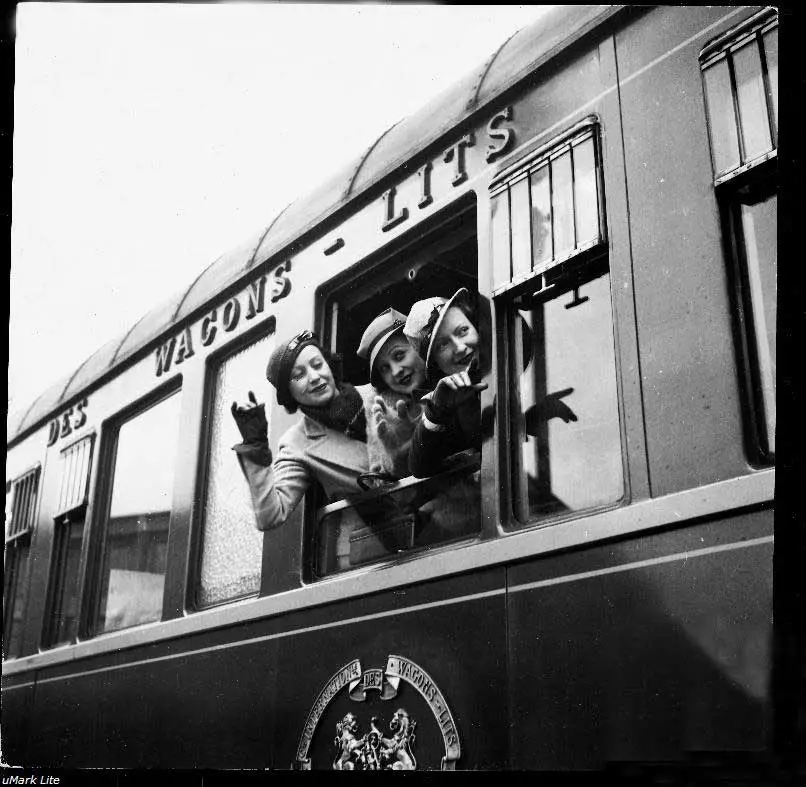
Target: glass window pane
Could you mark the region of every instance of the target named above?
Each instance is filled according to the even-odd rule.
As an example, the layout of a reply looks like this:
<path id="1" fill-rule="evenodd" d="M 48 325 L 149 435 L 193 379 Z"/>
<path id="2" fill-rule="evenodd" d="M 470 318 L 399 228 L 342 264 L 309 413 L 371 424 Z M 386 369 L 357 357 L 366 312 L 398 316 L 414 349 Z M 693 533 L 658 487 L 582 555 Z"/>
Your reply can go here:
<path id="1" fill-rule="evenodd" d="M 492 239 L 493 285 L 495 289 L 511 281 L 510 252 L 509 197 L 508 189 L 492 198 L 492 223 L 491 227 Z"/>
<path id="2" fill-rule="evenodd" d="M 526 311 L 515 312 L 513 327 L 519 339 L 512 357 L 512 377 L 518 383 L 512 394 L 515 406 L 512 421 L 515 516 L 523 522 L 535 517 L 559 514 L 617 501 L 623 495 L 623 475 L 609 278 L 606 273 L 581 285 L 580 296 L 588 300 L 571 308 L 564 308 L 574 299 L 569 292 Z"/>
<path id="3" fill-rule="evenodd" d="M 84 528 L 84 514 L 68 516 L 56 524 L 56 536 L 57 542 L 54 552 L 57 562 L 53 596 L 49 644 L 53 645 L 70 641 L 76 630 L 78 611 L 78 588 L 79 566 Z"/>
<path id="4" fill-rule="evenodd" d="M 574 237 L 574 226 L 572 180 L 570 152 L 566 152 L 552 161 L 552 201 L 554 225 L 554 255 L 556 259 L 571 252 L 575 248 Z"/>
<path id="5" fill-rule="evenodd" d="M 23 536 L 6 545 L 4 560 L 4 607 L 3 611 L 4 623 L 3 658 L 15 658 L 22 654 L 23 637 L 27 605 L 27 592 L 29 568 L 29 536 Z"/>
<path id="6" fill-rule="evenodd" d="M 217 370 L 211 424 L 211 434 L 199 580 L 196 603 L 199 607 L 259 592 L 261 571 L 263 534 L 257 529 L 248 486 L 231 447 L 243 441 L 230 412 L 232 401 L 246 401 L 249 390 L 253 391 L 258 401 L 269 404 L 273 401 L 272 390 L 263 371 L 274 347 L 275 337 L 272 333 L 224 361 Z M 266 413 L 269 418 L 272 410 L 267 405 Z"/>
<path id="7" fill-rule="evenodd" d="M 775 400 L 777 285 L 777 194 L 763 201 L 741 205 L 741 218 L 754 327 L 754 338 L 759 367 L 759 373 L 767 432 L 768 450 L 774 454 L 774 440 L 776 419 Z"/>
<path id="8" fill-rule="evenodd" d="M 767 66 L 770 95 L 773 117 L 773 125 L 777 135 L 778 126 L 778 26 L 766 33 L 763 37 Z"/>
<path id="9" fill-rule="evenodd" d="M 593 140 L 589 139 L 573 147 L 574 173 L 574 182 L 576 206 L 576 219 L 577 245 L 581 246 L 599 239 L 599 223 L 597 185 L 593 144 Z"/>
<path id="10" fill-rule="evenodd" d="M 739 166 L 739 149 L 734 107 L 727 60 L 724 58 L 704 70 L 706 100 L 710 130 L 714 168 L 717 175 Z"/>
<path id="11" fill-rule="evenodd" d="M 530 174 L 531 185 L 532 235 L 532 244 L 535 268 L 551 260 L 553 255 L 551 224 L 551 210 L 549 166 L 545 165 Z"/>
<path id="12" fill-rule="evenodd" d="M 748 161 L 771 149 L 771 144 L 759 53 L 755 39 L 750 43 L 733 52 L 734 71 L 737 89 L 740 119 L 744 144 L 744 160 Z"/>
<path id="13" fill-rule="evenodd" d="M 365 494 L 358 501 L 335 503 L 322 509 L 316 531 L 315 572 L 320 576 L 347 570 L 415 549 L 428 547 L 476 534 L 480 528 L 479 454 L 473 450 L 456 455 L 446 462 L 453 465 L 442 474 L 423 480 L 411 478 L 395 484 L 391 491 L 377 490 Z"/>
<path id="14" fill-rule="evenodd" d="M 531 272 L 531 232 L 530 228 L 529 181 L 527 176 L 511 186 L 510 191 L 511 196 L 512 254 L 513 280 Z"/>
<path id="15" fill-rule="evenodd" d="M 119 430 L 110 508 L 105 537 L 99 629 L 107 632 L 161 619 L 169 524 L 171 509 L 180 397 L 173 395 L 123 424 Z"/>

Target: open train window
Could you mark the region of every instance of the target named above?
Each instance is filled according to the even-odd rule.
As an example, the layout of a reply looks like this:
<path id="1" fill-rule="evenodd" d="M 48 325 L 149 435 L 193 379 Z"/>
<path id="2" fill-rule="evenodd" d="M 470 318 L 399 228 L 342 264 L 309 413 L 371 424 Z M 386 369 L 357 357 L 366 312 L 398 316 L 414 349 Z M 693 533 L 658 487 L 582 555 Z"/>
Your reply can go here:
<path id="1" fill-rule="evenodd" d="M 739 356 L 747 402 L 747 415 L 750 453 L 754 460 L 769 463 L 774 460 L 776 416 L 775 405 L 777 234 L 778 38 L 778 18 L 776 10 L 769 7 L 708 44 L 700 55 L 711 147 L 715 189 L 721 212 L 729 269 L 734 285 L 734 310 L 737 328 Z"/>
<path id="2" fill-rule="evenodd" d="M 508 424 L 511 512 L 516 526 L 617 502 L 623 495 L 624 480 L 603 189 L 597 118 L 592 116 L 501 173 L 491 186 L 494 292 L 498 325 L 499 358 L 506 359 L 501 394 L 508 415 L 501 422 Z"/>
<path id="3" fill-rule="evenodd" d="M 160 620 L 162 611 L 169 528 L 171 514 L 181 395 L 175 391 L 119 423 L 112 431 L 106 449 L 106 513 L 100 522 L 99 567 L 94 633 L 104 633 Z"/>
<path id="4" fill-rule="evenodd" d="M 50 646 L 72 642 L 77 632 L 79 608 L 79 569 L 84 535 L 89 481 L 95 435 L 88 435 L 62 450 L 60 455 L 61 477 L 57 513 L 54 519 L 54 544 L 51 563 L 51 573 L 46 620 L 45 645 Z"/>
<path id="5" fill-rule="evenodd" d="M 4 563 L 3 619 L 3 658 L 15 658 L 22 654 L 24 627 L 26 618 L 31 540 L 36 520 L 39 491 L 40 467 L 35 467 L 12 482 L 9 501 L 7 495 L 7 502 L 10 512 L 6 525 Z"/>
<path id="6" fill-rule="evenodd" d="M 375 562 L 415 553 L 419 550 L 477 535 L 480 529 L 479 451 L 469 450 L 448 458 L 437 475 L 425 479 L 415 478 L 402 471 L 395 475 L 367 479 L 365 491 L 347 499 L 326 504 L 320 496 L 315 516 L 309 524 L 313 577 L 320 577 Z M 369 384 L 368 362 L 355 354 L 363 333 L 374 318 L 390 307 L 406 315 L 415 302 L 434 296 L 449 297 L 461 287 L 477 293 L 478 261 L 475 203 L 469 203 L 425 236 L 351 277 L 335 283 L 324 300 L 325 320 L 324 336 L 329 347 L 342 357 L 344 378 L 356 385 Z M 437 381 L 428 380 L 427 389 Z"/>

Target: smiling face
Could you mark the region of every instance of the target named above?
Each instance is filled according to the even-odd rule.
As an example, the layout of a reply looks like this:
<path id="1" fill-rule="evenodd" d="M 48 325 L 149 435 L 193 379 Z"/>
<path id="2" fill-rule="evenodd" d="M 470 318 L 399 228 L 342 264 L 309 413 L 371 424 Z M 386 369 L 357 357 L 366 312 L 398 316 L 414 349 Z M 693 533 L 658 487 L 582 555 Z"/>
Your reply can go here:
<path id="1" fill-rule="evenodd" d="M 298 355 L 290 373 L 288 386 L 292 397 L 298 404 L 316 407 L 321 407 L 330 403 L 336 393 L 336 386 L 332 371 L 318 348 L 313 345 L 307 345 Z"/>
<path id="2" fill-rule="evenodd" d="M 377 356 L 374 367 L 387 387 L 396 393 L 411 394 L 415 389 L 424 387 L 425 381 L 425 363 L 405 338 L 400 333 L 396 333 L 387 340 Z"/>
<path id="3" fill-rule="evenodd" d="M 475 360 L 477 363 L 479 348 L 479 335 L 476 329 L 465 314 L 460 308 L 452 306 L 448 311 L 442 321 L 435 339 L 431 355 L 434 361 L 442 372 L 447 375 L 469 370 Z"/>

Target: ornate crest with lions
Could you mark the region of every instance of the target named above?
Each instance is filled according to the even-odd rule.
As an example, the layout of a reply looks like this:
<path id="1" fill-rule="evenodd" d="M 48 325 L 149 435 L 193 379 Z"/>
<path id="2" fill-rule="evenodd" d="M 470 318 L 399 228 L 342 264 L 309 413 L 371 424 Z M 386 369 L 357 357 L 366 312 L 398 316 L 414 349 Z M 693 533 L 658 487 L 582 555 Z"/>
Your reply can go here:
<path id="1" fill-rule="evenodd" d="M 370 721 L 370 730 L 359 738 L 360 730 L 358 721 L 353 713 L 347 713 L 337 725 L 337 735 L 334 741 L 336 757 L 333 763 L 334 770 L 416 770 L 416 762 L 412 749 L 415 737 L 416 722 L 410 719 L 408 712 L 403 708 L 399 708 L 394 714 L 389 724 L 391 737 L 385 737 L 377 725 L 378 717 L 373 716 Z"/>

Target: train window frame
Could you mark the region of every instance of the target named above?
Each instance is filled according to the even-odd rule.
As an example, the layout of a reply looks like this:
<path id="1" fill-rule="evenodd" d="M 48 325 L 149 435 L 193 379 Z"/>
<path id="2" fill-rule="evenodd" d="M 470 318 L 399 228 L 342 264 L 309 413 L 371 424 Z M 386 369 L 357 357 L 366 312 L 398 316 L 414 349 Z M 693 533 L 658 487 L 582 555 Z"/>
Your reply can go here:
<path id="1" fill-rule="evenodd" d="M 316 297 L 317 328 L 324 344 L 332 352 L 342 353 L 337 340 L 345 309 L 370 299 L 367 294 L 375 289 L 375 294 L 403 273 L 410 282 L 415 282 L 429 263 L 436 264 L 433 257 L 445 256 L 472 244 L 475 264 L 471 274 L 461 271 L 473 281 L 474 293 L 478 288 L 479 264 L 479 202 L 475 191 L 471 190 L 424 222 L 318 287 Z M 463 544 L 476 542 L 483 537 L 483 520 L 473 532 L 431 543 L 404 547 L 341 569 L 318 571 L 316 565 L 318 528 L 326 516 L 378 500 L 393 506 L 398 495 L 404 496 L 430 484 L 438 486 L 440 481 L 480 473 L 482 453 L 471 450 L 446 458 L 444 470 L 437 475 L 421 478 L 410 475 L 393 481 L 381 481 L 355 496 L 326 503 L 316 486 L 306 494 L 304 520 L 303 583 L 316 583 L 350 573 L 376 569 L 421 557 L 436 549 L 454 549 Z M 369 324 L 369 319 L 360 325 L 362 330 Z M 486 342 L 491 343 L 492 339 L 487 330 Z M 455 283 L 449 295 L 461 285 Z M 349 349 L 354 355 L 357 344 Z"/>
<path id="2" fill-rule="evenodd" d="M 745 222 L 742 215 L 743 208 L 775 202 L 776 215 L 779 186 L 777 171 L 778 136 L 777 53 L 771 71 L 768 41 L 778 32 L 778 12 L 769 6 L 706 44 L 699 56 L 703 88 L 703 97 L 713 172 L 713 187 L 719 213 L 734 322 L 735 345 L 744 405 L 745 439 L 746 452 L 751 463 L 761 467 L 773 465 L 775 460 L 776 407 L 775 402 L 775 363 L 771 358 L 769 323 L 765 302 L 763 282 L 769 285 L 769 272 L 775 280 L 777 273 L 777 245 L 772 264 L 759 252 L 752 216 Z M 758 57 L 757 88 L 763 99 L 763 112 L 769 137 L 769 149 L 750 157 L 744 150 L 744 130 L 735 70 L 735 52 L 751 49 Z M 713 86 L 710 93 L 707 72 L 724 64 L 729 83 L 722 88 L 729 90 L 733 113 L 730 118 L 737 158 L 730 166 L 721 167 L 718 162 L 720 145 L 725 147 L 712 123 Z"/>
<path id="3" fill-rule="evenodd" d="M 499 416 L 500 420 L 498 464 L 501 469 L 500 500 L 500 533 L 519 532 L 527 528 L 544 527 L 622 506 L 628 501 L 628 472 L 625 440 L 623 432 L 624 417 L 619 375 L 619 358 L 609 256 L 601 122 L 597 114 L 590 114 L 505 167 L 490 181 L 490 254 L 491 282 L 496 318 Z M 528 433 L 525 423 L 529 413 L 518 415 L 522 393 L 519 380 L 533 358 L 517 351 L 516 342 L 534 335 L 522 312 L 545 308 L 549 303 L 567 296 L 566 311 L 590 300 L 579 289 L 606 276 L 607 292 L 606 302 L 610 357 L 610 448 L 619 455 L 613 461 L 612 491 L 606 498 L 573 508 L 547 505 L 542 513 L 525 486 L 527 478 L 520 444 Z M 569 152 L 571 199 L 565 202 L 574 242 L 560 255 L 554 242 L 556 202 L 554 202 L 552 162 Z M 596 231 L 590 232 L 591 205 L 586 206 L 588 235 L 577 232 L 580 192 L 576 186 L 575 149 L 590 145 L 596 205 Z M 547 186 L 539 196 L 549 204 L 550 254 L 536 262 L 533 203 L 535 190 L 534 174 L 544 170 Z M 515 223 L 512 212 L 512 187 L 527 183 L 527 199 L 520 198 L 520 206 L 528 208 L 528 219 L 521 215 Z M 520 244 L 528 246 L 528 267 L 515 265 L 513 236 L 521 230 Z M 574 388 L 558 391 L 558 407 L 567 412 L 564 399 Z M 507 210 L 496 222 L 496 197 Z M 578 420 L 572 410 L 567 418 L 560 412 L 554 413 L 567 423 Z M 550 449 L 547 432 L 542 452 Z"/>
<path id="4" fill-rule="evenodd" d="M 211 353 L 205 361 L 203 410 L 205 423 L 202 432 L 199 455 L 199 471 L 197 475 L 196 498 L 199 502 L 192 529 L 191 564 L 187 596 L 187 608 L 194 613 L 231 604 L 262 595 L 267 563 L 271 556 L 266 554 L 264 532 L 258 531 L 253 522 L 251 526 L 261 540 L 261 557 L 258 578 L 258 587 L 255 591 L 207 603 L 199 603 L 202 577 L 202 563 L 204 556 L 204 532 L 207 519 L 214 425 L 210 414 L 213 408 L 218 384 L 218 376 L 224 364 L 265 339 L 276 336 L 277 323 L 275 315 L 270 315 L 267 319 Z M 271 399 L 265 401 L 269 433 L 271 429 L 273 409 Z M 236 469 L 238 464 L 235 454 L 226 446 L 228 458 Z M 265 364 L 255 366 L 255 372 L 265 380 Z M 242 479 L 243 486 L 251 510 L 247 479 Z M 263 360 L 268 363 L 269 352 Z M 245 397 L 248 391 L 242 391 L 241 396 Z"/>
<path id="5" fill-rule="evenodd" d="M 29 594 L 30 572 L 33 539 L 37 524 L 41 499 L 42 464 L 37 462 L 11 481 L 11 512 L 7 529 L 4 535 L 3 638 L 3 661 L 18 658 L 24 655 L 26 629 L 24 616 L 19 630 L 14 628 L 14 612 L 21 597 L 27 603 Z M 23 492 L 29 495 L 26 504 L 26 515 L 21 523 L 18 517 L 18 490 L 30 481 L 29 489 Z M 25 571 L 20 581 L 19 566 L 24 565 Z"/>
<path id="6" fill-rule="evenodd" d="M 81 598 L 82 558 L 89 527 L 87 522 L 93 462 L 97 441 L 97 432 L 93 429 L 90 433 L 80 436 L 61 449 L 60 454 L 62 472 L 60 481 L 59 504 L 53 519 L 53 536 L 42 642 L 44 649 L 73 643 L 78 635 L 81 613 Z M 60 611 L 64 608 L 64 592 L 66 583 L 71 580 L 66 575 L 68 565 L 66 555 L 72 527 L 80 522 L 78 558 L 72 580 L 74 585 L 73 594 L 75 606 L 75 614 L 72 623 L 68 624 L 65 634 L 60 637 L 58 620 L 63 618 Z M 67 456 L 83 444 L 88 446 L 79 468 L 68 464 Z M 65 496 L 70 484 L 72 484 L 72 496 Z"/>
<path id="7" fill-rule="evenodd" d="M 178 374 L 163 384 L 106 419 L 101 426 L 101 432 L 98 480 L 95 496 L 96 503 L 90 526 L 90 545 L 88 562 L 89 584 L 89 603 L 84 605 L 79 626 L 79 639 L 113 636 L 145 626 L 161 622 L 165 616 L 164 606 L 165 596 L 163 589 L 162 606 L 157 620 L 140 622 L 133 625 L 104 630 L 101 621 L 101 606 L 104 584 L 103 569 L 106 556 L 107 525 L 109 520 L 118 454 L 120 430 L 123 426 L 174 396 L 178 396 L 181 414 L 183 376 Z M 175 472 L 171 480 L 171 507 L 168 526 L 168 534 L 173 530 L 176 513 L 174 508 Z M 173 449 L 178 453 L 181 447 L 181 434 L 177 433 Z M 171 565 L 166 565 L 166 578 Z"/>

